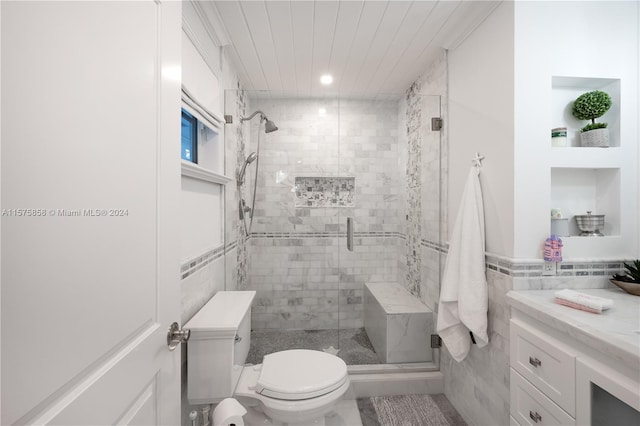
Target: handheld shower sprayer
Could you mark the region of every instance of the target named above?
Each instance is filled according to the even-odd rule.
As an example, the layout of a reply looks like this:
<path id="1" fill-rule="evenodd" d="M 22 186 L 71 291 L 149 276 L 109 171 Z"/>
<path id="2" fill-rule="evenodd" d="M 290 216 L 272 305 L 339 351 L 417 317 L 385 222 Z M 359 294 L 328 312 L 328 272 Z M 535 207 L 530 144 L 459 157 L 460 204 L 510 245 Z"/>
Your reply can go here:
<path id="1" fill-rule="evenodd" d="M 237 181 L 238 185 L 242 185 L 243 184 L 247 166 L 257 159 L 258 155 L 257 156 L 257 152 L 252 152 L 246 159 L 240 171 L 238 172 L 237 177 Z"/>
<path id="2" fill-rule="evenodd" d="M 254 210 L 256 199 L 256 193 L 258 174 L 258 167 L 259 163 L 258 159 L 260 150 L 260 126 L 264 120 L 265 126 L 264 130 L 266 134 L 279 130 L 274 122 L 268 119 L 266 115 L 261 111 L 257 110 L 249 116 L 240 118 L 240 122 L 248 121 L 260 113 L 260 122 L 258 126 L 257 148 L 256 151 L 249 154 L 241 168 L 237 173 L 236 177 L 239 196 L 239 217 L 244 225 L 245 234 L 249 235 L 253 220 Z M 242 186 L 244 183 L 245 175 L 248 165 L 256 161 L 254 177 L 254 184 L 252 190 L 252 207 L 247 206 L 242 196 Z M 248 227 L 246 222 L 247 216 L 247 212 L 250 220 Z"/>

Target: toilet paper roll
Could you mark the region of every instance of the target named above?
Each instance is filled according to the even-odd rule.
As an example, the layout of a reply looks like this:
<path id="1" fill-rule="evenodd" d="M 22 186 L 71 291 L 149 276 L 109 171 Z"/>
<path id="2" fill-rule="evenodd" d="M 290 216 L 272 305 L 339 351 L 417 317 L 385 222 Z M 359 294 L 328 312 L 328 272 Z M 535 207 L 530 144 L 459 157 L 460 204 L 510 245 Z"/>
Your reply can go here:
<path id="1" fill-rule="evenodd" d="M 226 398 L 217 405 L 213 412 L 212 418 L 213 426 L 229 426 L 233 425 L 238 426 L 244 426 L 244 422 L 242 418 L 247 412 L 245 408 L 234 398 Z"/>

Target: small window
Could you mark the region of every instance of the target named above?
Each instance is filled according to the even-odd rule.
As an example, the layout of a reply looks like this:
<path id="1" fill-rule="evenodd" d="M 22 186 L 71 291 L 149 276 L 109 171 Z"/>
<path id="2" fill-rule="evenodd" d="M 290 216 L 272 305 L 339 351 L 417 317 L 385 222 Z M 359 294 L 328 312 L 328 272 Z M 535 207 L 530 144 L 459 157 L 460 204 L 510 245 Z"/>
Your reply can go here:
<path id="1" fill-rule="evenodd" d="M 187 105 L 183 105 L 181 112 L 181 160 L 195 164 L 200 167 L 216 173 L 221 173 L 224 169 L 224 156 L 223 151 L 224 147 L 219 136 L 219 128 L 204 116 L 195 107 L 193 110 Z"/>
<path id="2" fill-rule="evenodd" d="M 182 108 L 181 135 L 181 158 L 189 162 L 197 163 L 197 138 L 198 120 Z"/>

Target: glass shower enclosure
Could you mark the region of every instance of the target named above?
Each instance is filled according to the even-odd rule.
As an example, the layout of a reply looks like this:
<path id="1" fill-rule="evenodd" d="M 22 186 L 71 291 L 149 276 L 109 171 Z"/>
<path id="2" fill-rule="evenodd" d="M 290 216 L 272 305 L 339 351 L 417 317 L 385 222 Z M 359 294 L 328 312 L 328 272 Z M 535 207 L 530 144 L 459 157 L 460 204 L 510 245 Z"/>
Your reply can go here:
<path id="1" fill-rule="evenodd" d="M 232 115 L 233 124 L 225 127 L 227 175 L 234 176 L 245 166 L 242 185 L 228 185 L 226 192 L 226 245 L 237 252 L 227 267 L 227 290 L 256 290 L 252 313 L 252 343 L 248 362 L 259 363 L 265 354 L 285 349 L 300 348 L 328 351 L 342 358 L 348 365 L 366 365 L 375 370 L 396 363 L 411 363 L 424 369 L 437 368 L 437 357 L 429 345 L 439 293 L 441 254 L 442 157 L 441 131 L 432 129 L 432 118 L 441 116 L 441 97 L 418 95 L 363 97 L 332 96 L 306 97 L 298 94 L 233 90 L 225 92 L 226 115 Z M 266 128 L 262 114 L 278 128 Z M 250 116 L 260 110 L 255 119 L 241 122 L 241 118 Z"/>

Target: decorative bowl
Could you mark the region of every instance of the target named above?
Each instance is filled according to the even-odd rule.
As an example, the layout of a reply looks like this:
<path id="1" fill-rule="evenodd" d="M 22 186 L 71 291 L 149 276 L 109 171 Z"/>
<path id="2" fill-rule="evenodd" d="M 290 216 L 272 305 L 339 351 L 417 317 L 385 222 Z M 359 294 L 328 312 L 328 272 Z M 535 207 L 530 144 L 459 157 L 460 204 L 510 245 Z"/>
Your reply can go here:
<path id="1" fill-rule="evenodd" d="M 610 282 L 622 289 L 628 293 L 633 295 L 640 296 L 640 285 L 639 283 L 635 283 L 622 281 L 611 279 L 610 278 Z"/>
<path id="2" fill-rule="evenodd" d="M 605 219 L 605 215 L 592 215 L 590 210 L 589 212 L 588 210 L 587 215 L 576 215 L 575 217 L 576 223 L 581 232 L 580 236 L 601 236 L 603 235 L 599 230 L 604 227 Z"/>

